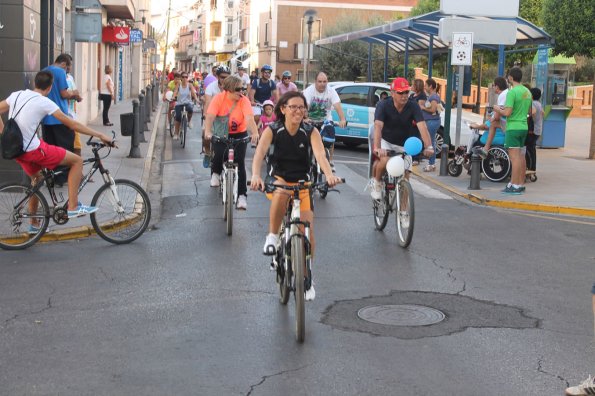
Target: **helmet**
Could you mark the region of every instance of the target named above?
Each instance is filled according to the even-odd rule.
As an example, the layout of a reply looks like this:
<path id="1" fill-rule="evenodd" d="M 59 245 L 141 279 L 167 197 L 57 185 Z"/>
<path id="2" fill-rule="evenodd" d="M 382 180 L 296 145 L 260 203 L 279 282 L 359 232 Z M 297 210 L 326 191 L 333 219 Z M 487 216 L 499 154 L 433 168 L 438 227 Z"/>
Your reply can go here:
<path id="1" fill-rule="evenodd" d="M 269 100 L 265 100 L 262 105 L 263 109 L 266 106 L 272 106 L 274 109 L 275 103 L 274 105 L 273 101 Z"/>
<path id="2" fill-rule="evenodd" d="M 225 65 L 220 65 L 216 70 L 216 75 L 218 76 L 222 73 L 231 74 L 229 67 L 228 67 Z"/>
<path id="3" fill-rule="evenodd" d="M 292 75 L 293 74 L 289 71 L 287 70 L 282 73 L 282 77 L 291 77 Z"/>
<path id="4" fill-rule="evenodd" d="M 266 64 L 262 66 L 261 70 L 264 71 L 268 71 L 272 72 L 273 70 L 273 69 L 270 65 Z"/>

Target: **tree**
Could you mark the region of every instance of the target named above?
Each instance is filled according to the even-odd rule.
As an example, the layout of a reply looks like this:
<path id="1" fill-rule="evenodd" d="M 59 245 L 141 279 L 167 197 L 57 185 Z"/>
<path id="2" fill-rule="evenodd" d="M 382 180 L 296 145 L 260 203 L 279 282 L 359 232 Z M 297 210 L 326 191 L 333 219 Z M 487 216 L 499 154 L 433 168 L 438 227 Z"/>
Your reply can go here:
<path id="1" fill-rule="evenodd" d="M 425 14 L 436 11 L 440 10 L 440 0 L 420 0 L 416 6 L 411 9 L 410 16 L 416 16 Z"/>
<path id="2" fill-rule="evenodd" d="M 593 21 L 595 18 L 595 2 L 592 0 L 567 0 L 563 1 L 553 0 L 544 0 L 542 15 L 545 30 L 554 37 L 555 41 L 554 54 L 562 54 L 566 56 L 582 55 L 595 58 L 595 25 Z M 592 105 L 592 118 L 590 146 L 588 158 L 595 159 L 595 110 Z M 591 99 L 592 104 L 595 98 L 594 92 Z"/>

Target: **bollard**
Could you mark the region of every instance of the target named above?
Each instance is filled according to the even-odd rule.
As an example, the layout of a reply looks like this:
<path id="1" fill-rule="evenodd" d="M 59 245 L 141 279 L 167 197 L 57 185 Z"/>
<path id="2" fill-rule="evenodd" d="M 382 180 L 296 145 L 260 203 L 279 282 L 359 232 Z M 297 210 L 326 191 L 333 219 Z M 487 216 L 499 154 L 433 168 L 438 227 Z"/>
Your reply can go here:
<path id="1" fill-rule="evenodd" d="M 144 138 L 145 112 L 146 107 L 145 102 L 145 98 L 144 91 L 141 91 L 141 94 L 138 95 L 139 103 L 139 116 L 140 114 L 139 123 L 139 142 L 141 143 L 145 143 L 146 141 L 145 136 Z"/>
<path id="2" fill-rule="evenodd" d="M 143 120 L 141 124 L 142 130 L 143 132 L 149 130 L 148 126 L 148 122 L 147 109 L 146 103 L 148 99 L 146 90 L 142 89 L 140 94 L 144 95 L 144 105 L 142 115 L 144 116 Z"/>
<path id="3" fill-rule="evenodd" d="M 440 161 L 440 171 L 439 176 L 448 176 L 448 155 L 449 147 L 447 144 L 443 144 L 442 147 Z"/>
<path id="4" fill-rule="evenodd" d="M 158 104 L 159 100 L 159 96 L 158 87 L 154 82 L 152 85 L 153 99 L 152 103 L 153 107 L 152 110 L 154 113 L 157 109 Z"/>
<path id="5" fill-rule="evenodd" d="M 135 98 L 132 102 L 133 107 L 134 121 L 133 132 L 131 138 L 131 145 L 130 152 L 128 158 L 141 158 L 141 154 L 139 146 L 139 135 L 140 115 L 139 102 Z"/>
<path id="6" fill-rule="evenodd" d="M 481 166 L 482 158 L 474 151 L 471 156 L 471 177 L 470 181 L 469 190 L 480 190 Z"/>
<path id="7" fill-rule="evenodd" d="M 145 100 L 146 108 L 145 114 L 147 123 L 151 122 L 152 102 L 152 98 L 153 98 L 152 94 L 151 87 L 150 85 L 147 85 L 146 90 L 146 96 Z"/>

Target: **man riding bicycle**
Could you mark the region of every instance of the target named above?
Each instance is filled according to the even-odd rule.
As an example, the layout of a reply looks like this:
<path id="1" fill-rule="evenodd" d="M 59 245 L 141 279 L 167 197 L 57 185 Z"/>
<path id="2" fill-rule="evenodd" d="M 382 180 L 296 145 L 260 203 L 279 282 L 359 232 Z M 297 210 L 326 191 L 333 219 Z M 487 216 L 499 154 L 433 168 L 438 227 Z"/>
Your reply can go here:
<path id="1" fill-rule="evenodd" d="M 254 80 L 250 86 L 248 91 L 248 95 L 251 103 L 255 121 L 257 124 L 262 111 L 262 104 L 267 100 L 271 100 L 276 104 L 279 98 L 276 83 L 271 78 L 271 76 L 273 69 L 270 65 L 265 64 L 261 69 L 261 78 Z"/>
<path id="2" fill-rule="evenodd" d="M 339 118 L 339 127 L 344 128 L 347 124 L 341 105 L 341 102 L 336 90 L 328 85 L 328 76 L 323 72 L 318 72 L 315 83 L 304 90 L 303 92 L 308 104 L 308 119 L 320 132 L 323 139 L 327 136 L 333 142 L 330 147 L 330 158 L 331 166 L 333 166 L 333 161 L 335 130 L 333 124 L 323 126 L 324 120 L 332 121 L 332 107 L 337 111 Z"/>
<path id="3" fill-rule="evenodd" d="M 381 199 L 381 180 L 388 161 L 387 150 L 404 152 L 403 146 L 408 137 L 416 136 L 415 125 L 419 130 L 425 147 L 423 154 L 429 157 L 434 151 L 431 142 L 430 135 L 423 117 L 422 110 L 416 102 L 408 100 L 410 86 L 405 78 L 396 77 L 391 84 L 391 94 L 392 100 L 386 100 L 379 102 L 375 111 L 373 152 L 378 159 L 374 165 L 371 194 L 372 198 L 376 200 Z M 407 171 L 411 163 L 411 159 L 406 165 Z M 409 178 L 408 171 L 405 178 Z"/>

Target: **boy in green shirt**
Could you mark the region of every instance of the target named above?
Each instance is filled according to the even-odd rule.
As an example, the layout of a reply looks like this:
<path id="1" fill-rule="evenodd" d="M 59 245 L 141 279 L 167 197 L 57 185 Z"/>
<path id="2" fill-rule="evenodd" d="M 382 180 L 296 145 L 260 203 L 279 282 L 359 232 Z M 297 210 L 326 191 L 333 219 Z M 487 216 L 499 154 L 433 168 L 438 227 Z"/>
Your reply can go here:
<path id="1" fill-rule="evenodd" d="M 511 181 L 502 192 L 508 194 L 521 194 L 526 190 L 524 185 L 526 168 L 525 153 L 525 142 L 528 132 L 527 116 L 532 103 L 532 96 L 529 90 L 521 84 L 522 74 L 521 68 L 516 67 L 512 67 L 509 72 L 507 78 L 512 87 L 508 92 L 505 105 L 504 107 L 495 106 L 494 110 L 503 116 L 507 116 L 507 123 L 505 139 L 505 146 L 508 150 L 512 168 Z"/>

